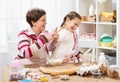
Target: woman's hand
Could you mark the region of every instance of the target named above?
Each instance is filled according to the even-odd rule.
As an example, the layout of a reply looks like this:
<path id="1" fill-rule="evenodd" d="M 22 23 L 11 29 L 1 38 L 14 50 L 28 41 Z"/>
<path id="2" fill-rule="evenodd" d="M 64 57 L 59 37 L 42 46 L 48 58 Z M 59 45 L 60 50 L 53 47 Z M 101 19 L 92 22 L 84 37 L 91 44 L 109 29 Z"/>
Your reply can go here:
<path id="1" fill-rule="evenodd" d="M 48 40 L 49 41 L 53 39 L 55 41 L 57 41 L 59 38 L 59 34 L 55 32 L 55 33 L 51 35 L 52 34 L 45 34 L 45 35 Z"/>
<path id="2" fill-rule="evenodd" d="M 45 34 L 45 35 L 48 40 L 48 42 L 54 38 L 51 34 Z"/>
<path id="3" fill-rule="evenodd" d="M 59 38 L 59 34 L 58 33 L 54 33 L 53 35 L 54 41 L 58 41 Z"/>

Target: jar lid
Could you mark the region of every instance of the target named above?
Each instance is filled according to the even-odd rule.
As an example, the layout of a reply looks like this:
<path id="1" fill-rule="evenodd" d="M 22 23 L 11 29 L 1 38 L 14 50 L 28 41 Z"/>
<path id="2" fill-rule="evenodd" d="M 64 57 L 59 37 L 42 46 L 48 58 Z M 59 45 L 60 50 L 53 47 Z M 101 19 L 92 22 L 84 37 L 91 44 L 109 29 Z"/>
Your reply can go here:
<path id="1" fill-rule="evenodd" d="M 112 36 L 111 36 L 108 34 L 105 33 L 101 35 L 100 40 L 102 42 L 112 42 L 113 40 Z"/>

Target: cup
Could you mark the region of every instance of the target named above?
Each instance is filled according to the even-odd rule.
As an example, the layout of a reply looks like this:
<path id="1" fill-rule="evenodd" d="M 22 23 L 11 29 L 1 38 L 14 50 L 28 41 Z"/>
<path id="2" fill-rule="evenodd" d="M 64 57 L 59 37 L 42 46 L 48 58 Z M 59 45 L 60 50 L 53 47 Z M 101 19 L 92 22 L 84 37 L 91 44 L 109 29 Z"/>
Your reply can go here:
<path id="1" fill-rule="evenodd" d="M 81 16 L 81 21 L 86 21 L 86 16 Z"/>

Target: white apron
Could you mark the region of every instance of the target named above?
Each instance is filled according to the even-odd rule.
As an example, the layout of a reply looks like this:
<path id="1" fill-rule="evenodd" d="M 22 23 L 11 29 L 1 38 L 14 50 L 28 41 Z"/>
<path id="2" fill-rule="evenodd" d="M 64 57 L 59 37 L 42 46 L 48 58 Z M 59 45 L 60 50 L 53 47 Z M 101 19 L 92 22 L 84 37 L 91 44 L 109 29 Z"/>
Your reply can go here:
<path id="1" fill-rule="evenodd" d="M 46 58 L 48 54 L 46 50 L 46 45 L 45 45 L 42 47 L 33 54 L 37 54 L 35 55 L 33 55 L 33 56 L 29 58 L 17 59 L 16 59 L 11 62 L 13 62 L 13 66 L 14 65 L 19 62 L 21 65 L 28 65 L 32 64 L 45 65 L 46 63 Z M 16 61 L 17 61 L 17 62 L 16 63 Z"/>
<path id="2" fill-rule="evenodd" d="M 58 42 L 56 47 L 53 51 L 52 54 L 52 58 L 63 58 L 64 57 L 66 53 L 68 53 L 73 49 L 74 45 L 74 37 L 73 32 L 70 32 L 70 31 L 66 29 L 61 29 L 63 30 L 59 31 L 58 35 L 59 33 L 59 37 Z"/>

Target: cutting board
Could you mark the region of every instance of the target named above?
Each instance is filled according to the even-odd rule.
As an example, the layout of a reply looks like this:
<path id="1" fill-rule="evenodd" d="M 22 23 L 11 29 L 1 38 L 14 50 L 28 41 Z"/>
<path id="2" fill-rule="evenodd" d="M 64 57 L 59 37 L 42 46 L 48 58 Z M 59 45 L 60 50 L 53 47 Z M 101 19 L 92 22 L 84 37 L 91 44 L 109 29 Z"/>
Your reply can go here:
<path id="1" fill-rule="evenodd" d="M 79 71 L 79 69 L 81 65 L 82 64 L 63 64 L 65 65 L 57 66 L 43 66 L 39 67 L 40 71 L 46 74 L 49 74 L 54 76 L 57 75 L 61 75 L 65 74 L 70 75 L 75 74 L 78 69 Z"/>

